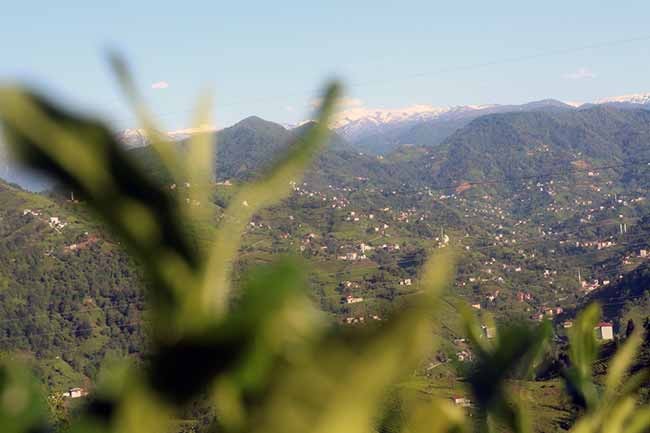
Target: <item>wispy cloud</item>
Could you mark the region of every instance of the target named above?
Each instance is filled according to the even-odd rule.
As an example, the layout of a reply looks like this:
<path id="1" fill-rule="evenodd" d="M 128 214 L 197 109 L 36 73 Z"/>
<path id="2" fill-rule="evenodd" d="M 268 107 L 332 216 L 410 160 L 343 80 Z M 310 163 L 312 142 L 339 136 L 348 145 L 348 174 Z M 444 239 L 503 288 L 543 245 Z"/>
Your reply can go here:
<path id="1" fill-rule="evenodd" d="M 583 67 L 573 72 L 567 73 L 563 75 L 564 79 L 574 80 L 589 79 L 594 79 L 597 75 L 592 71 Z"/>
<path id="2" fill-rule="evenodd" d="M 151 84 L 151 88 L 157 90 L 161 89 L 165 89 L 169 87 L 169 83 L 165 81 L 159 81 Z"/>

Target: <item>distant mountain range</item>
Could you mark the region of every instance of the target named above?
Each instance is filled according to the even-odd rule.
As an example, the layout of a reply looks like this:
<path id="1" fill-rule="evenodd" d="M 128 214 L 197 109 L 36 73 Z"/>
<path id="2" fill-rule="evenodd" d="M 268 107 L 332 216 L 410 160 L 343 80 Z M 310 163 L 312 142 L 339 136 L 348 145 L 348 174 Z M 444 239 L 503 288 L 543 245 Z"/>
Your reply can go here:
<path id="1" fill-rule="evenodd" d="M 511 107 L 505 112 L 493 112 L 472 118 L 464 117 L 454 124 L 455 130 L 448 129 L 448 137 L 436 136 L 437 145 L 397 144 L 393 150 L 384 156 L 363 152 L 334 132 L 326 151 L 321 154 L 307 174 L 307 182 L 314 187 L 332 185 L 343 187 L 355 185 L 361 178 L 380 189 L 398 190 L 407 185 L 411 188 L 444 188 L 451 192 L 463 183 L 498 179 L 498 185 L 485 187 L 492 193 L 504 197 L 520 186 L 520 178 L 533 179 L 539 174 L 560 171 L 560 177 L 571 182 L 575 166 L 586 168 L 614 164 L 623 166 L 607 172 L 608 179 L 623 189 L 650 187 L 650 181 L 638 165 L 639 161 L 650 161 L 650 110 L 625 108 L 607 104 L 586 106 L 576 109 L 556 101 L 543 101 L 518 107 Z M 288 145 L 310 125 L 290 129 L 257 117 L 251 117 L 215 133 L 217 152 L 214 165 L 216 179 L 246 180 L 258 175 L 285 151 Z M 424 138 L 434 142 L 432 123 L 421 123 L 416 130 Z M 147 147 L 133 150 L 139 159 L 147 161 L 156 160 Z"/>
<path id="2" fill-rule="evenodd" d="M 373 153 L 387 153 L 404 144 L 428 146 L 437 145 L 454 132 L 474 119 L 487 114 L 528 111 L 541 111 L 574 110 L 602 104 L 615 105 L 621 108 L 631 108 L 650 107 L 650 92 L 602 99 L 594 103 L 568 103 L 551 99 L 542 100 L 520 105 L 474 105 L 447 107 L 437 107 L 421 105 L 395 110 L 373 110 L 362 108 L 354 108 L 342 112 L 334 126 L 336 131 L 354 146 L 365 151 Z"/>
<path id="3" fill-rule="evenodd" d="M 457 134 L 476 119 L 491 115 L 511 113 L 544 113 L 556 115 L 563 113 L 578 113 L 596 106 L 611 107 L 621 110 L 650 108 L 650 92 L 607 98 L 591 103 L 567 103 L 552 99 L 542 100 L 520 105 L 471 105 L 440 108 L 424 105 L 415 106 L 400 110 L 372 109 L 357 107 L 342 111 L 332 126 L 335 133 L 329 146 L 339 152 L 347 151 L 347 158 L 363 153 L 371 155 L 387 155 L 405 146 L 415 146 L 428 148 L 458 142 Z M 214 134 L 217 142 L 217 176 L 221 178 L 246 178 L 257 172 L 280 154 L 283 149 L 305 128 L 309 126 L 309 122 L 296 126 L 285 126 L 252 116 L 230 127 L 217 131 L 212 125 L 167 132 L 168 137 L 182 144 L 194 133 L 205 132 Z M 0 177 L 32 190 L 44 189 L 49 185 L 46 181 L 16 168 L 6 157 L 0 145 Z M 117 133 L 117 138 L 129 148 L 143 148 L 149 143 L 146 134 L 142 129 L 127 129 Z M 335 154 L 330 152 L 325 158 L 330 158 Z M 498 136 L 502 131 L 492 131 Z"/>
<path id="4" fill-rule="evenodd" d="M 438 144 L 456 130 L 478 117 L 488 114 L 513 112 L 571 110 L 606 104 L 626 108 L 650 107 L 650 93 L 640 93 L 607 98 L 591 103 L 564 102 L 552 99 L 541 100 L 519 105 L 473 105 L 442 107 L 436 107 L 428 105 L 416 105 L 400 109 L 373 109 L 361 107 L 354 107 L 342 111 L 332 125 L 332 129 L 350 144 L 358 149 L 374 153 L 387 153 L 404 144 L 428 146 Z M 146 134 L 140 129 L 127 129 L 118 134 L 119 139 L 130 147 L 139 147 L 147 144 Z M 213 132 L 216 128 L 208 126 L 168 132 L 169 137 L 174 140 L 182 140 L 197 132 Z M 287 129 L 295 129 L 306 122 L 291 125 L 281 125 Z"/>

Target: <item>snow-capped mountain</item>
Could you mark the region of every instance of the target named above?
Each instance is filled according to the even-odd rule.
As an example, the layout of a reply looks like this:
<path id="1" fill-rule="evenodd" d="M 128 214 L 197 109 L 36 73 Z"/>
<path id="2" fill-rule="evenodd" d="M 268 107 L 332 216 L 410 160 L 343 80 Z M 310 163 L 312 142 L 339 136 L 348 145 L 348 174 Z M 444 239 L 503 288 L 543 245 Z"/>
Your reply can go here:
<path id="1" fill-rule="evenodd" d="M 146 146 L 149 142 L 146 131 L 143 129 L 132 129 L 125 129 L 117 133 L 117 139 L 129 148 L 133 148 Z M 181 141 L 195 134 L 202 133 L 210 133 L 218 131 L 215 126 L 209 125 L 202 125 L 202 126 L 169 131 L 165 133 L 170 140 L 175 141 Z"/>
<path id="2" fill-rule="evenodd" d="M 403 144 L 435 145 L 456 130 L 478 117 L 487 114 L 523 111 L 575 109 L 597 104 L 610 104 L 622 108 L 633 108 L 641 106 L 650 106 L 650 93 L 639 93 L 600 99 L 592 103 L 566 102 L 549 99 L 518 105 L 471 105 L 440 107 L 423 104 L 394 109 L 364 107 L 361 103 L 353 104 L 339 112 L 332 125 L 333 129 L 348 142 L 361 150 L 382 153 L 390 151 Z M 146 133 L 143 129 L 127 129 L 118 133 L 118 138 L 128 147 L 140 147 L 148 144 Z M 197 133 L 218 131 L 212 124 L 166 132 L 167 136 L 173 141 L 181 141 Z M 306 121 L 289 125 L 282 125 L 287 129 L 293 129 L 302 125 Z"/>
<path id="3" fill-rule="evenodd" d="M 436 107 L 429 105 L 415 105 L 400 109 L 373 109 L 357 107 L 342 111 L 337 117 L 333 124 L 334 129 L 342 136 L 350 141 L 355 141 L 366 135 L 380 133 L 387 129 L 406 126 L 430 120 L 441 118 L 454 118 L 472 112 L 485 109 L 492 106 L 470 106 Z"/>
<path id="4" fill-rule="evenodd" d="M 637 94 L 631 94 L 619 96 L 604 98 L 599 100 L 594 103 L 598 104 L 629 104 L 646 105 L 650 105 L 650 93 L 639 93 Z"/>
<path id="5" fill-rule="evenodd" d="M 472 105 L 445 107 L 436 107 L 429 105 L 416 105 L 400 109 L 373 109 L 358 105 L 342 111 L 337 117 L 333 125 L 336 132 L 353 144 L 359 144 L 366 150 L 373 150 L 374 144 L 368 142 L 375 142 L 381 137 L 383 151 L 389 151 L 402 144 L 424 144 L 419 140 L 413 140 L 414 136 L 422 137 L 422 127 L 428 128 L 427 135 L 440 135 L 433 141 L 437 141 L 477 117 L 488 114 L 521 111 L 576 109 L 597 104 L 609 104 L 624 108 L 636 108 L 642 106 L 650 106 L 650 93 L 640 93 L 600 99 L 593 103 L 565 102 L 549 99 L 518 105 Z M 441 134 L 431 134 L 434 129 Z"/>

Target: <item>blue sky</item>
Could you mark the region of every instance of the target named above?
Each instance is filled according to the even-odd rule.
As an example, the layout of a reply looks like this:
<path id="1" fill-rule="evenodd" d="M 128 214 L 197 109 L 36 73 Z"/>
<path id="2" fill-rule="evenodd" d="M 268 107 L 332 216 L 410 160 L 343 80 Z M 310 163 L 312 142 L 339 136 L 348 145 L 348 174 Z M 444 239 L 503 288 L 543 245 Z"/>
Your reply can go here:
<path id="1" fill-rule="evenodd" d="M 196 2 L 126 1 L 96 2 L 70 0 L 50 2 L 24 0 L 3 5 L 0 15 L 0 80 L 24 81 L 87 111 L 108 116 L 116 128 L 134 126 L 134 121 L 120 94 L 103 57 L 108 47 L 121 51 L 132 64 L 141 90 L 167 130 L 187 127 L 194 100 L 203 89 L 213 90 L 216 104 L 215 124 L 225 126 L 251 114 L 281 122 L 293 122 L 309 115 L 309 105 L 326 79 L 339 76 L 347 86 L 347 96 L 360 99 L 368 107 L 395 108 L 417 104 L 447 105 L 525 102 L 549 97 L 572 101 L 585 101 L 627 93 L 650 92 L 650 1 L 612 2 L 581 1 L 507 2 L 357 1 Z M 647 39 L 518 61 L 505 60 L 641 37 Z M 486 63 L 490 66 L 466 67 Z"/>

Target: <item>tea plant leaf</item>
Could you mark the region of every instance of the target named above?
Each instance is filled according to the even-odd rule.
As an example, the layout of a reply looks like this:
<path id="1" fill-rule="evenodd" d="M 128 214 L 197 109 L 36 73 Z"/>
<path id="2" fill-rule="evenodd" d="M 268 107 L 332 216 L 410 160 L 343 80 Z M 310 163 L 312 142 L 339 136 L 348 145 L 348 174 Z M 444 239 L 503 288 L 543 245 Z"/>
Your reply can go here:
<path id="1" fill-rule="evenodd" d="M 569 351 L 569 357 L 571 365 L 564 373 L 565 383 L 570 394 L 576 404 L 582 407 L 595 407 L 598 400 L 598 393 L 592 377 L 593 364 L 596 359 L 598 351 L 598 345 L 594 333 L 594 329 L 600 317 L 600 307 L 596 304 L 591 304 L 580 314 L 570 332 L 569 337 L 570 346 Z"/>
<path id="2" fill-rule="evenodd" d="M 185 292 L 192 290 L 194 280 L 202 264 L 199 254 L 187 237 L 181 225 L 182 218 L 175 201 L 134 163 L 106 127 L 97 121 L 68 113 L 40 96 L 14 88 L 4 87 L 0 89 L 0 115 L 6 140 L 20 160 L 33 168 L 55 176 L 79 194 L 107 223 L 141 261 L 153 288 L 154 319 L 170 321 Z"/>
<path id="3" fill-rule="evenodd" d="M 111 52 L 108 57 L 109 63 L 128 102 L 135 112 L 137 117 L 145 132 L 150 145 L 155 151 L 166 168 L 177 182 L 181 181 L 185 178 L 186 172 L 181 162 L 182 160 L 176 147 L 161 130 L 156 124 L 143 101 L 132 74 L 125 59 L 117 53 Z"/>
<path id="4" fill-rule="evenodd" d="M 523 408 L 509 397 L 506 387 L 506 379 L 520 376 L 527 377 L 534 366 L 534 361 L 539 357 L 551 335 L 550 323 L 544 323 L 535 329 L 530 329 L 523 326 L 512 326 L 499 330 L 500 337 L 491 348 L 479 342 L 476 353 L 477 359 L 475 369 L 468 378 L 473 394 L 477 401 L 479 412 L 479 419 L 483 419 L 485 424 L 490 417 L 503 423 L 516 432 L 530 432 L 529 420 Z M 472 340 L 479 341 L 483 338 L 477 331 L 472 331 Z"/>
<path id="5" fill-rule="evenodd" d="M 623 382 L 624 376 L 632 364 L 637 354 L 642 342 L 642 336 L 640 331 L 636 331 L 629 336 L 624 345 L 618 349 L 614 357 L 609 364 L 605 385 L 605 398 L 609 397 L 616 392 Z"/>
<path id="6" fill-rule="evenodd" d="M 30 431 L 37 432 L 45 432 L 47 425 L 45 397 L 41 393 L 41 388 L 25 368 L 15 361 L 6 360 L 0 367 L 0 425 L 4 432 L 19 433 Z"/>
<path id="7" fill-rule="evenodd" d="M 291 192 L 291 182 L 296 182 L 300 180 L 305 169 L 322 147 L 329 133 L 328 127 L 340 89 L 337 84 L 332 84 L 326 90 L 324 100 L 317 117 L 318 121 L 300 138 L 292 145 L 287 155 L 274 165 L 264 177 L 243 186 L 233 198 L 223 217 L 207 266 L 201 297 L 191 302 L 187 309 L 195 311 L 223 312 L 229 293 L 229 285 L 232 263 L 237 252 L 242 234 L 251 217 L 259 210 L 286 197 Z"/>

